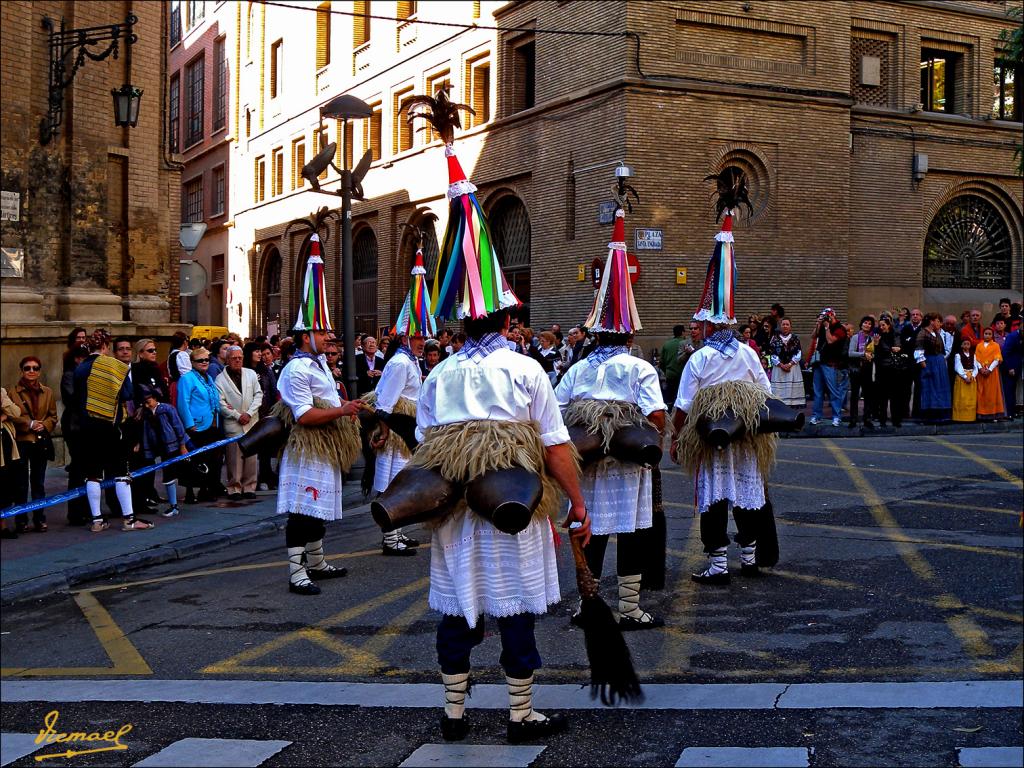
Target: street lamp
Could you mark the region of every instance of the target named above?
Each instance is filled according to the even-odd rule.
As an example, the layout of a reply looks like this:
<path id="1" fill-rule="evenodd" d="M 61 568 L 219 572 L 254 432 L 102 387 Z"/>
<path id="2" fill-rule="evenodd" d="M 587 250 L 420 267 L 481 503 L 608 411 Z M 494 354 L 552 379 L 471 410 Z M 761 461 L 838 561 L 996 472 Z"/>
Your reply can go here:
<path id="1" fill-rule="evenodd" d="M 346 386 L 351 398 L 358 397 L 358 383 L 355 369 L 354 330 L 354 305 L 352 263 L 352 237 L 351 206 L 352 198 L 364 200 L 361 183 L 372 161 L 372 150 L 366 151 L 354 170 L 341 169 L 332 161 L 338 146 L 333 142 L 328 145 L 302 169 L 301 174 L 315 192 L 340 195 L 342 199 L 342 245 L 343 317 L 344 365 L 346 373 Z M 342 156 L 347 155 L 346 139 L 348 119 L 369 119 L 373 114 L 372 108 L 360 99 L 344 93 L 320 108 L 320 119 L 329 118 L 342 121 Z M 334 192 L 320 188 L 319 177 L 329 166 L 340 173 L 340 188 Z"/>
<path id="2" fill-rule="evenodd" d="M 48 17 L 43 17 L 42 24 L 48 33 L 49 59 L 48 109 L 40 124 L 40 141 L 44 146 L 57 137 L 63 117 L 65 91 L 86 59 L 101 61 L 110 56 L 118 58 L 121 38 L 125 43 L 126 69 L 131 74 L 131 47 L 138 39 L 132 28 L 139 21 L 134 14 L 128 14 L 123 23 L 67 30 L 62 16 L 59 30 L 54 30 L 55 22 Z M 127 82 L 118 89 L 112 90 L 115 125 L 119 127 L 134 127 L 137 123 L 143 90 Z M 106 48 L 98 47 L 103 43 L 107 43 Z"/>

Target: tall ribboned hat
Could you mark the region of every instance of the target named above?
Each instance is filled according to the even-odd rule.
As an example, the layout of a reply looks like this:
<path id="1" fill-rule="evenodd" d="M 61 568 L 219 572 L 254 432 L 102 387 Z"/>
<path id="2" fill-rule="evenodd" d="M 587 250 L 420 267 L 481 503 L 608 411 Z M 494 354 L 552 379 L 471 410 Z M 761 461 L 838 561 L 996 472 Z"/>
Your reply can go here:
<path id="1" fill-rule="evenodd" d="M 752 208 L 748 196 L 745 176 L 741 169 L 730 166 L 718 174 L 707 176 L 705 180 L 716 179 L 716 220 L 725 214 L 720 232 L 715 236 L 716 246 L 709 262 L 701 301 L 692 319 L 717 324 L 736 324 L 734 300 L 736 277 L 736 268 L 733 245 L 734 239 L 732 230 L 733 216 L 744 203 L 752 215 Z"/>
<path id="2" fill-rule="evenodd" d="M 310 239 L 310 253 L 306 267 L 297 319 L 293 328 L 294 331 L 326 331 L 333 330 L 331 325 L 325 284 L 324 263 L 321 256 L 319 236 L 314 233 Z"/>
<path id="3" fill-rule="evenodd" d="M 608 245 L 609 251 L 593 306 L 589 315 L 584 324 L 591 332 L 624 333 L 634 333 L 642 329 L 632 290 L 632 286 L 629 276 L 626 250 L 623 208 L 616 209 L 612 239 Z"/>
<path id="4" fill-rule="evenodd" d="M 467 178 L 455 154 L 453 146 L 455 128 L 461 128 L 460 110 L 474 112 L 468 105 L 452 103 L 448 98 L 448 87 L 441 87 L 434 96 L 415 96 L 410 102 L 408 119 L 423 118 L 440 134 L 444 142 L 449 175 L 448 198 L 450 202 L 449 217 L 434 279 L 431 297 L 431 312 L 438 319 L 477 319 L 497 311 L 521 305 L 502 272 L 489 225 L 475 194 L 477 188 Z"/>
<path id="5" fill-rule="evenodd" d="M 410 287 L 396 321 L 391 331 L 392 334 L 403 334 L 409 337 L 432 335 L 436 332 L 436 324 L 433 316 L 431 315 L 425 278 L 426 273 L 422 248 L 417 246 L 414 264 L 411 273 Z"/>

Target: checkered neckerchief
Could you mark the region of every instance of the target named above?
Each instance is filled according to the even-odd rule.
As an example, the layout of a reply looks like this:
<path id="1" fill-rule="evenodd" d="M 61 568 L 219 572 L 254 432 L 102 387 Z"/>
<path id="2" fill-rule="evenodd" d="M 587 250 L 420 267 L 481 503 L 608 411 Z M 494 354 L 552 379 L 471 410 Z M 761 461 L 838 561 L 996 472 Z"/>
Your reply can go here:
<path id="1" fill-rule="evenodd" d="M 478 363 L 493 352 L 508 348 L 508 340 L 500 333 L 494 332 L 483 335 L 479 340 L 467 339 L 463 346 L 458 353 L 460 359 L 470 359 Z"/>
<path id="2" fill-rule="evenodd" d="M 623 344 L 618 346 L 601 346 L 597 347 L 590 352 L 585 359 L 590 365 L 596 367 L 608 359 L 619 354 L 628 353 L 628 348 Z"/>

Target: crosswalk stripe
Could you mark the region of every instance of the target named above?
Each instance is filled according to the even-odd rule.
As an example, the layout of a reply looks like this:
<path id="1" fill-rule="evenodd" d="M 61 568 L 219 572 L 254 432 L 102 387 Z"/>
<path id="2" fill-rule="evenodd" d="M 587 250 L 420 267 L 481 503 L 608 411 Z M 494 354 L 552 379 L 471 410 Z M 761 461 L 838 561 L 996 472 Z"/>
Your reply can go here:
<path id="1" fill-rule="evenodd" d="M 810 764 L 807 747 L 721 747 L 701 746 L 684 748 L 676 764 L 676 768 L 757 768 L 761 766 L 774 766 L 778 768 L 805 768 Z"/>
<path id="2" fill-rule="evenodd" d="M 400 768 L 429 768 L 436 766 L 470 765 L 485 768 L 526 768 L 545 750 L 544 746 L 475 745 L 467 744 L 424 744 L 417 749 L 404 761 L 400 764 Z"/>
<path id="3" fill-rule="evenodd" d="M 644 685 L 645 701 L 623 709 L 664 710 L 714 709 L 729 710 L 818 709 L 864 708 L 879 709 L 985 708 L 1019 707 L 1024 695 L 1024 680 L 978 680 L 972 681 L 860 682 L 824 683 L 673 683 Z M 431 683 L 366 683 L 303 681 L 210 680 L 14 680 L 0 680 L 0 699 L 6 702 L 38 701 L 60 703 L 108 701 L 173 702 L 195 704 L 286 704 L 343 705 L 363 707 L 435 707 L 444 702 L 442 685 Z M 536 704 L 541 709 L 572 710 L 601 710 L 605 707 L 578 684 L 539 685 L 535 690 Z M 473 687 L 472 707 L 476 709 L 503 709 L 507 707 L 506 685 L 482 684 Z"/>
<path id="4" fill-rule="evenodd" d="M 158 752 L 134 764 L 134 768 L 173 768 L 179 766 L 188 766 L 192 768 L 255 768 L 293 742 L 274 740 L 218 739 L 203 738 L 186 738 L 174 742 Z"/>
<path id="5" fill-rule="evenodd" d="M 991 747 L 973 748 L 961 747 L 957 748 L 959 765 L 963 768 L 1020 768 L 1024 763 L 1024 747 Z"/>
<path id="6" fill-rule="evenodd" d="M 9 764 L 39 749 L 42 745 L 35 742 L 37 734 L 13 733 L 0 733 L 0 768 Z"/>

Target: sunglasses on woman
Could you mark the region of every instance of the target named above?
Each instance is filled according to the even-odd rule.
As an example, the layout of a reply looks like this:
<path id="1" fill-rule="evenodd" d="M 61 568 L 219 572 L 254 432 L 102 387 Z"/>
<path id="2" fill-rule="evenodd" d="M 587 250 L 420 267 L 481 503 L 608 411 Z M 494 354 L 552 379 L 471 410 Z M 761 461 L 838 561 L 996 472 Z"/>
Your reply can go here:
<path id="1" fill-rule="evenodd" d="M 39 371 L 42 369 L 38 366 L 34 366 L 30 365 L 22 368 L 23 371 L 26 372 Z"/>
<path id="2" fill-rule="evenodd" d="M 148 348 L 144 350 L 144 353 L 150 354 L 151 353 L 156 353 L 157 350 L 154 348 Z"/>

